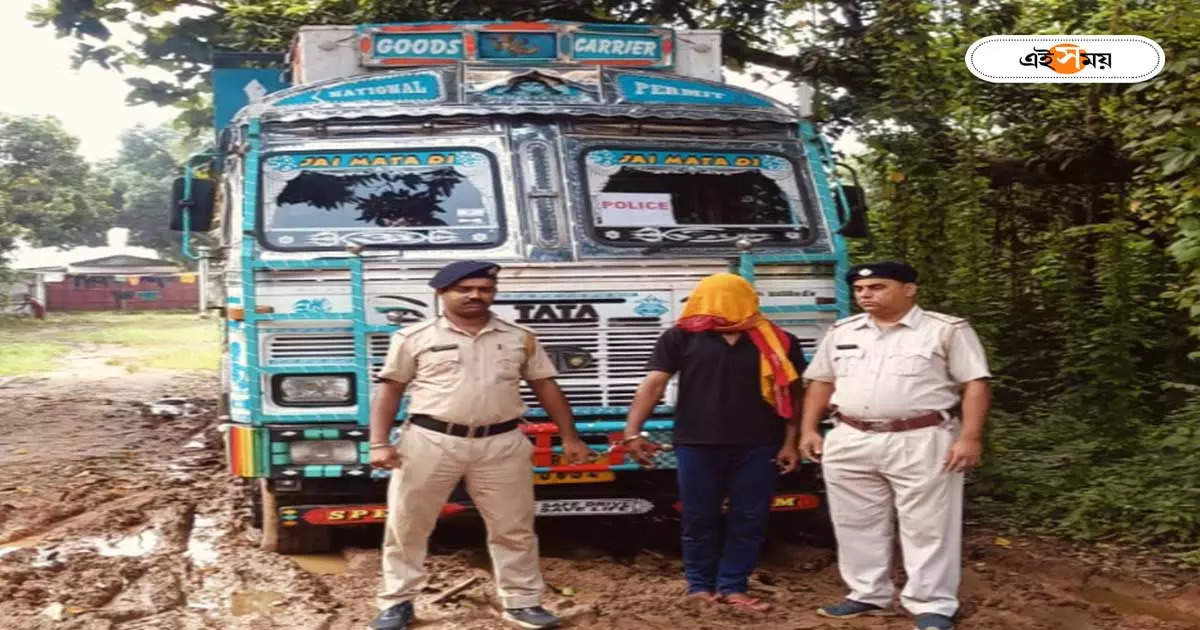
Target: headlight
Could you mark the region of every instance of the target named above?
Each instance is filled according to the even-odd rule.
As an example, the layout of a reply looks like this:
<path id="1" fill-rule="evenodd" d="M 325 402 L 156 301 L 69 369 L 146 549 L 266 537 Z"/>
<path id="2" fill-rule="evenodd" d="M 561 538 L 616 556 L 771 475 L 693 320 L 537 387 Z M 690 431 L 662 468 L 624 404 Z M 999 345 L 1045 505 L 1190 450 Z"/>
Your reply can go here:
<path id="1" fill-rule="evenodd" d="M 356 442 L 349 440 L 303 440 L 289 443 L 289 453 L 292 463 L 298 465 L 323 464 L 353 464 L 358 463 L 358 448 Z"/>
<path id="2" fill-rule="evenodd" d="M 323 375 L 275 375 L 272 387 L 275 402 L 280 405 L 289 406 L 312 406 L 333 405 L 337 406 L 353 404 L 355 396 L 353 375 L 348 374 L 327 374 Z"/>

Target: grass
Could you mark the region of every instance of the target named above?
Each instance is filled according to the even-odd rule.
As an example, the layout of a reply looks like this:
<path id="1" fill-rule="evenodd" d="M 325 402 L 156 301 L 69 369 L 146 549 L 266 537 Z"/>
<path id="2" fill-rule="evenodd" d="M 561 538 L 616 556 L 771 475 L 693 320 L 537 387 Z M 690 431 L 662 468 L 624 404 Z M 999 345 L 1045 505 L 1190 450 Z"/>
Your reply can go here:
<path id="1" fill-rule="evenodd" d="M 33 341 L 24 343 L 12 343 L 0 331 L 0 376 L 8 376 L 32 373 L 45 370 L 48 366 L 53 367 L 60 356 L 66 354 L 68 348 L 62 344 L 50 343 L 41 343 Z"/>
<path id="2" fill-rule="evenodd" d="M 20 375 L 55 370 L 64 356 L 81 345 L 108 345 L 122 348 L 121 356 L 107 359 L 104 364 L 123 366 L 126 372 L 133 373 L 142 369 L 190 370 L 217 370 L 219 357 L 219 332 L 215 321 L 199 319 L 194 312 L 91 312 L 81 313 L 50 314 L 46 320 L 27 318 L 0 318 L 0 376 Z"/>

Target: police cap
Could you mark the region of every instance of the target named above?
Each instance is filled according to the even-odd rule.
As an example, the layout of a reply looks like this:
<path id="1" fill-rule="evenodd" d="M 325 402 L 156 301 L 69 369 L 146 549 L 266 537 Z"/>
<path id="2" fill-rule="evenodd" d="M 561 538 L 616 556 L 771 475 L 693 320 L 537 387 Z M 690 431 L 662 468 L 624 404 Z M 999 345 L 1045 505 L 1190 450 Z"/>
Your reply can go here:
<path id="1" fill-rule="evenodd" d="M 439 290 L 447 288 L 462 280 L 470 278 L 488 278 L 495 279 L 500 269 L 499 265 L 490 262 L 476 261 L 456 261 L 446 265 L 437 272 L 429 282 L 430 286 Z"/>
<path id="2" fill-rule="evenodd" d="M 847 283 L 853 284 L 857 280 L 872 278 L 883 278 L 896 280 L 905 283 L 917 283 L 918 273 L 914 268 L 903 262 L 893 261 L 882 261 L 857 265 L 851 267 L 846 276 Z"/>

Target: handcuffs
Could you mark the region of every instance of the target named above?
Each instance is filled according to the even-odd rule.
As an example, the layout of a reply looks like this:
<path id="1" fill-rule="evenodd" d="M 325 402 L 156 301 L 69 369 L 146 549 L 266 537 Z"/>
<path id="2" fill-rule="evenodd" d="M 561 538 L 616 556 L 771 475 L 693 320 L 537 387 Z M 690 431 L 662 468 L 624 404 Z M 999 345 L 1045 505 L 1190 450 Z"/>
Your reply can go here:
<path id="1" fill-rule="evenodd" d="M 673 445 L 668 443 L 660 443 L 654 442 L 651 438 L 651 434 L 647 431 L 643 430 L 636 434 L 631 436 L 625 436 L 618 440 L 610 444 L 609 451 L 618 445 L 623 446 L 627 445 L 633 441 L 639 439 L 644 439 L 656 446 L 660 450 L 666 452 L 673 451 Z"/>

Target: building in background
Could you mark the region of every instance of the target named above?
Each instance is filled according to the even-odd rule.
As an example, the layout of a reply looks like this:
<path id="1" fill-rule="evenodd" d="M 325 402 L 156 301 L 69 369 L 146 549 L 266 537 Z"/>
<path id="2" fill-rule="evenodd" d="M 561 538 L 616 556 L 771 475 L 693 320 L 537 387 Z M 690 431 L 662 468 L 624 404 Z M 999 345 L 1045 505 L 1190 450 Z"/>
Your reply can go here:
<path id="1" fill-rule="evenodd" d="M 196 275 L 169 261 L 161 259 L 153 249 L 125 245 L 127 230 L 115 229 L 109 232 L 108 245 L 103 247 L 82 247 L 65 250 L 54 248 L 27 248 L 16 251 L 11 265 L 16 274 L 16 280 L 7 290 L 8 304 L 18 304 L 27 293 L 45 306 L 48 311 L 196 309 L 199 289 Z"/>

